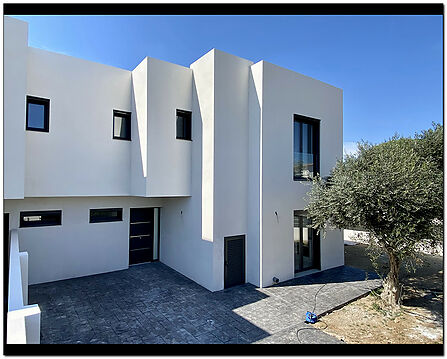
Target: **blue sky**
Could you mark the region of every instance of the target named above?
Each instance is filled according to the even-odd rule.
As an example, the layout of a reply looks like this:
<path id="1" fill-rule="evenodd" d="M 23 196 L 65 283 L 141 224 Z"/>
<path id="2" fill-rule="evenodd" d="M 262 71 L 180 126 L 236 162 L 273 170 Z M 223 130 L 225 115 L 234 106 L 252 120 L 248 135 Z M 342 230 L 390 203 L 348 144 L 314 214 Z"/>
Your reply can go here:
<path id="1" fill-rule="evenodd" d="M 443 89 L 442 84 L 443 67 L 442 58 L 442 16 L 437 16 L 15 16 L 29 23 L 29 45 L 131 70 L 146 56 L 152 57 L 187 66 L 211 49 L 216 48 L 253 61 L 265 60 L 342 88 L 344 92 L 344 142 L 347 149 L 352 148 L 353 143 L 363 139 L 374 143 L 381 142 L 396 133 L 407 136 L 430 127 L 432 122 L 442 122 Z"/>

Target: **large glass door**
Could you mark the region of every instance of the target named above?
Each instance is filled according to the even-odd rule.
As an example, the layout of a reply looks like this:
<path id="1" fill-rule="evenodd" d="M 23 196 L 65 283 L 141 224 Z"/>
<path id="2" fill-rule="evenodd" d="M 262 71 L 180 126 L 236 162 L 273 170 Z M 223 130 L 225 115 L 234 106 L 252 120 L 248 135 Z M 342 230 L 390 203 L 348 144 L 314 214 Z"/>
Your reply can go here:
<path id="1" fill-rule="evenodd" d="M 294 259 L 295 273 L 298 272 L 314 268 L 319 268 L 320 265 L 319 260 L 320 253 L 319 248 L 319 237 L 316 233 L 315 229 L 311 228 L 311 220 L 307 218 L 305 212 L 296 210 L 294 213 Z"/>

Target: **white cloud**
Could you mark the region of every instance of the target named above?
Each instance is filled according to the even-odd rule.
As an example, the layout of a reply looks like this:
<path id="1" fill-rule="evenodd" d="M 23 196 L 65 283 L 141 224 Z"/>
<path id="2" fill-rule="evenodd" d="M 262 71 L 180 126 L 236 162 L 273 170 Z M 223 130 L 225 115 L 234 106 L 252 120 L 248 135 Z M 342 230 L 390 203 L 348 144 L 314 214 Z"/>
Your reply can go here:
<path id="1" fill-rule="evenodd" d="M 350 155 L 357 153 L 357 142 L 344 142 L 343 145 L 343 152 L 344 156 L 349 154 Z"/>

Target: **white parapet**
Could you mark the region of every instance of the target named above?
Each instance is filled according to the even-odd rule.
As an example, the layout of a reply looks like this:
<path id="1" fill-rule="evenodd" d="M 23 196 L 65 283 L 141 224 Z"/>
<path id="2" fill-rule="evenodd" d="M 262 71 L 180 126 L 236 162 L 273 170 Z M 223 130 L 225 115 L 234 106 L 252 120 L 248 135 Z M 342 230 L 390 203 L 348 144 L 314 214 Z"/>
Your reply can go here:
<path id="1" fill-rule="evenodd" d="M 28 252 L 19 252 L 18 230 L 15 229 L 11 230 L 10 248 L 8 302 L 7 325 L 7 344 L 40 344 L 40 320 L 41 312 L 37 304 L 32 305 L 28 305 Z"/>
<path id="2" fill-rule="evenodd" d="M 23 299 L 23 303 L 25 306 L 28 305 L 28 253 L 26 252 L 19 252 L 20 265 L 21 271 L 22 292 Z"/>
<path id="3" fill-rule="evenodd" d="M 9 268 L 9 280 L 8 303 L 8 311 L 12 311 L 24 308 L 22 281 L 21 267 L 19 249 L 18 235 L 18 231 L 15 229 L 11 231 L 10 241 Z"/>
<path id="4" fill-rule="evenodd" d="M 40 344 L 40 322 L 41 312 L 38 305 L 34 304 L 35 305 L 26 306 L 22 309 L 9 311 L 7 315 L 7 344 Z"/>

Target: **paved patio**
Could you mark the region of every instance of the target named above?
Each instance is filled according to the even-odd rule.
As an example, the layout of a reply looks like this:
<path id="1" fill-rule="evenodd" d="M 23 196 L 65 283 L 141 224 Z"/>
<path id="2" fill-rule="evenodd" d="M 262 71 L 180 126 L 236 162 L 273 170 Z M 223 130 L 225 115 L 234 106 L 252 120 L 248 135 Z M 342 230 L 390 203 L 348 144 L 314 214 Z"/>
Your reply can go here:
<path id="1" fill-rule="evenodd" d="M 294 279 L 272 287 L 260 289 L 248 284 L 212 293 L 160 262 L 156 262 L 132 267 L 127 270 L 37 285 L 29 286 L 29 303 L 38 303 L 41 309 L 41 343 L 343 343 L 335 338 L 317 329 L 300 331 L 298 340 L 296 333 L 297 329 L 311 326 L 304 323 L 305 312 L 313 309 L 315 295 L 318 291 L 315 313 L 319 315 L 338 307 L 381 285 L 377 275 L 344 266 Z"/>

